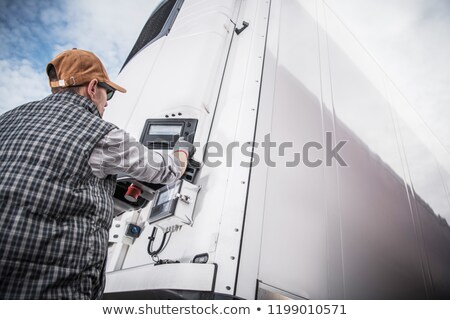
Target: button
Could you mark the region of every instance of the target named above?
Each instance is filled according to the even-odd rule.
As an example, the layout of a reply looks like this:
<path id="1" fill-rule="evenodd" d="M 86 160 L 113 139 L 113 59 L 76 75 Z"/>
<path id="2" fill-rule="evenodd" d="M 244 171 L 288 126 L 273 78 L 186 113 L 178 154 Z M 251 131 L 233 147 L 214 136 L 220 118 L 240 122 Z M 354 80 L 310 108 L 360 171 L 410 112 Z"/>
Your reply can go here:
<path id="1" fill-rule="evenodd" d="M 133 203 L 136 203 L 138 199 L 142 192 L 143 191 L 134 185 L 132 183 L 128 188 L 128 189 L 124 197 L 125 197 L 126 200 Z"/>

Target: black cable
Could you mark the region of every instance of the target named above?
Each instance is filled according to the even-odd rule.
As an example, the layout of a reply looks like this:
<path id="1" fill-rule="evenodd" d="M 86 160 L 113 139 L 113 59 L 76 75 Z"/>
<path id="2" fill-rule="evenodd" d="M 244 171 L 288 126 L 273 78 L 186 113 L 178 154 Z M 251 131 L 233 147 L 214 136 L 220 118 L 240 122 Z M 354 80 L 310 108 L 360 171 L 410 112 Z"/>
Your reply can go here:
<path id="1" fill-rule="evenodd" d="M 156 254 L 155 256 L 151 256 L 152 260 L 156 263 L 154 264 L 157 265 L 163 262 L 165 260 L 160 260 L 158 256 Z M 173 232 L 170 232 L 169 237 L 168 237 L 166 242 L 164 246 L 160 251 L 161 252 L 166 248 L 169 242 Z"/>
<path id="2" fill-rule="evenodd" d="M 161 250 L 161 252 L 166 248 L 171 238 L 173 232 L 170 232 L 169 237 L 168 237 L 166 242 L 164 246 Z M 166 233 L 167 235 L 167 232 Z"/>
<path id="3" fill-rule="evenodd" d="M 160 245 L 158 249 L 154 251 L 152 249 L 153 243 L 156 237 L 157 229 L 158 231 L 157 227 L 154 227 L 152 233 L 152 234 L 149 238 L 148 237 L 149 241 L 147 249 L 148 254 L 152 257 L 156 256 L 163 251 L 165 247 L 166 237 L 169 232 L 165 232 L 163 236 L 163 238 Z"/>

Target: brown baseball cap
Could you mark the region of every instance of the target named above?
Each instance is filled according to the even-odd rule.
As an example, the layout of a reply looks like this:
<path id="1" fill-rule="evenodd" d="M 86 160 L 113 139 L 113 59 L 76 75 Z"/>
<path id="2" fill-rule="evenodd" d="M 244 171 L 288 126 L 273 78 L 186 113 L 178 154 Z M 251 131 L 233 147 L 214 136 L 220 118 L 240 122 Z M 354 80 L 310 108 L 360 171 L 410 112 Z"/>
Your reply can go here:
<path id="1" fill-rule="evenodd" d="M 49 79 L 50 87 L 54 88 L 61 87 L 79 86 L 87 83 L 96 78 L 100 82 L 105 83 L 113 89 L 126 94 L 126 89 L 116 84 L 110 80 L 106 71 L 102 63 L 98 57 L 91 52 L 74 48 L 63 52 L 56 56 L 53 60 L 49 62 L 46 69 Z M 58 79 L 59 80 L 50 79 L 49 71 L 53 65 Z"/>

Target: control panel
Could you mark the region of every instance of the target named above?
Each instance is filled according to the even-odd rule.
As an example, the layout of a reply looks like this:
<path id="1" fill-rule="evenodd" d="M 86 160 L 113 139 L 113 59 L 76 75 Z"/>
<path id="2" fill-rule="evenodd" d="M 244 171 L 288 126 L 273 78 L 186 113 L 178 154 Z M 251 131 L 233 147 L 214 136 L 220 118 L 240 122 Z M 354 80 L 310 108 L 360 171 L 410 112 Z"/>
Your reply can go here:
<path id="1" fill-rule="evenodd" d="M 180 137 L 184 137 L 185 140 L 194 143 L 194 139 L 198 121 L 197 119 L 147 119 L 144 126 L 140 139 L 141 143 L 148 148 L 154 150 L 168 151 L 172 149 Z M 135 180 L 134 178 L 124 175 L 118 175 L 114 197 L 115 216 L 119 215 L 126 211 L 137 210 L 146 206 L 152 201 L 158 190 L 165 187 L 162 185 L 147 183 Z M 195 178 L 201 166 L 197 161 L 190 159 L 182 179 L 191 183 L 194 183 Z M 160 210 L 167 209 L 161 206 Z"/>
<path id="2" fill-rule="evenodd" d="M 172 149 L 175 143 L 180 137 L 184 137 L 185 140 L 193 143 L 198 119 L 147 119 L 140 140 L 143 145 L 150 149 L 154 149 L 165 150 Z"/>
<path id="3" fill-rule="evenodd" d="M 179 230 L 184 225 L 192 225 L 193 221 L 193 216 L 195 205 L 200 187 L 183 180 L 179 180 L 171 184 L 163 187 L 156 192 L 151 210 L 148 219 L 149 224 L 153 224 L 161 229 L 165 232 L 171 232 Z"/>

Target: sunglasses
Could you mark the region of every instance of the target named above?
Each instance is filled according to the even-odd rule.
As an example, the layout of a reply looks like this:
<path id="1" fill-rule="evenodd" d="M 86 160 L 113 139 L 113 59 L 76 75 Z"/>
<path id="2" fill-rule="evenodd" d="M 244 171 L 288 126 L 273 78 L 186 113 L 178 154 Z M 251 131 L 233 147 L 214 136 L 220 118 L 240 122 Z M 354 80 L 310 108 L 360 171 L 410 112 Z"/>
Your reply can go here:
<path id="1" fill-rule="evenodd" d="M 99 81 L 98 86 L 104 88 L 106 90 L 107 94 L 107 100 L 110 100 L 113 96 L 115 92 L 115 89 L 114 89 L 105 83 L 101 82 L 100 83 Z"/>

